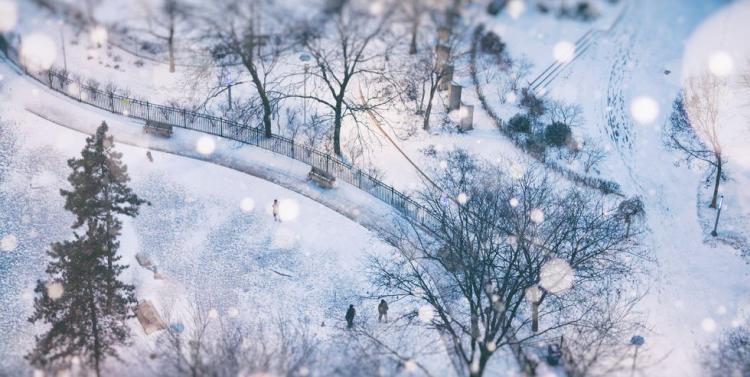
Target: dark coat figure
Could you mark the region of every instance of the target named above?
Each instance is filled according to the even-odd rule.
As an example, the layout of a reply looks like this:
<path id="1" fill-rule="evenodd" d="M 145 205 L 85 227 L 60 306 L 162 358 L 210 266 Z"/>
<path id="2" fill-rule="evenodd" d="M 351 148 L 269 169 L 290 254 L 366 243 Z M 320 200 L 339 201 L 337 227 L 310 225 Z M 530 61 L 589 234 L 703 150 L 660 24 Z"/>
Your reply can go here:
<path id="1" fill-rule="evenodd" d="M 274 221 L 280 221 L 279 214 L 279 203 L 277 199 L 274 199 L 272 207 L 272 210 Z"/>
<path id="2" fill-rule="evenodd" d="M 386 323 L 388 320 L 388 306 L 387 302 L 383 299 L 382 298 L 378 306 L 378 311 L 379 315 L 378 320 L 379 322 L 384 319 Z"/>
<path id="3" fill-rule="evenodd" d="M 346 319 L 348 328 L 352 328 L 353 326 L 353 322 L 356 312 L 353 305 L 350 305 L 346 313 L 345 319 Z"/>
<path id="4" fill-rule="evenodd" d="M 151 151 L 147 151 L 146 154 L 147 157 L 150 162 L 151 162 L 155 161 L 153 159 L 153 155 L 152 157 Z"/>

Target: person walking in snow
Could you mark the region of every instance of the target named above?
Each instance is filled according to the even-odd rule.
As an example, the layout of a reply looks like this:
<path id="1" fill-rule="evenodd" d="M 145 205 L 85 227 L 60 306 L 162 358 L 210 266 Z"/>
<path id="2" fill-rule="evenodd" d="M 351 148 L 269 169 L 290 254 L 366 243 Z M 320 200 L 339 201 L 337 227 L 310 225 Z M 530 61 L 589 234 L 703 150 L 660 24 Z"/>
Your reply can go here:
<path id="1" fill-rule="evenodd" d="M 353 327 L 353 323 L 356 312 L 352 303 L 347 310 L 345 318 L 347 322 L 347 328 L 351 329 Z"/>
<path id="2" fill-rule="evenodd" d="M 378 311 L 379 315 L 378 320 L 380 322 L 384 319 L 386 323 L 388 319 L 387 313 L 388 311 L 388 306 L 387 302 L 383 299 L 382 298 L 378 306 Z"/>
<path id="3" fill-rule="evenodd" d="M 272 210 L 274 221 L 280 221 L 279 214 L 279 204 L 277 199 L 274 199 L 272 207 Z"/>

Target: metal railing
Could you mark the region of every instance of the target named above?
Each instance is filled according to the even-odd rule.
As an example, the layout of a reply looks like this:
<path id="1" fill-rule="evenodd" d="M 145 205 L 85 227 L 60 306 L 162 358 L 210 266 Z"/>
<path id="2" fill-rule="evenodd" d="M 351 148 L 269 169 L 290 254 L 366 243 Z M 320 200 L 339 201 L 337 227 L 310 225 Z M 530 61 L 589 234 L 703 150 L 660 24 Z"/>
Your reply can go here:
<path id="1" fill-rule="evenodd" d="M 0 33 L 0 49 L 9 61 L 21 69 L 29 76 L 53 90 L 77 101 L 117 114 L 141 120 L 165 123 L 172 126 L 201 132 L 249 144 L 296 160 L 329 173 L 337 179 L 345 182 L 383 201 L 401 213 L 427 228 L 435 224 L 435 217 L 426 208 L 398 190 L 335 156 L 315 150 L 308 146 L 295 143 L 292 139 L 278 135 L 265 136 L 263 128 L 242 124 L 206 114 L 152 103 L 120 95 L 112 91 L 104 91 L 86 84 L 80 80 L 72 80 L 68 73 L 54 69 L 37 70 L 27 69 L 17 51 L 4 36 Z"/>

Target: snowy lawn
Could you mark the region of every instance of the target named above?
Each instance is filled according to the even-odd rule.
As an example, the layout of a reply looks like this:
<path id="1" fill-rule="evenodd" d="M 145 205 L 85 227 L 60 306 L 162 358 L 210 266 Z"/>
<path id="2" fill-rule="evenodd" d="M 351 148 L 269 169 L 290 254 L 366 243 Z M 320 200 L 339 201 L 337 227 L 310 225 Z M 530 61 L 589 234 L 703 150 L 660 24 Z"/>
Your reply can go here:
<path id="1" fill-rule="evenodd" d="M 195 296 L 210 300 L 220 316 L 238 316 L 246 318 L 271 318 L 281 314 L 306 321 L 317 330 L 324 321 L 327 326 L 318 331 L 325 334 L 328 327 L 340 327 L 344 312 L 349 303 L 375 306 L 377 302 L 362 301 L 361 297 L 368 295 L 368 284 L 364 272 L 367 254 L 384 252 L 384 246 L 367 230 L 319 204 L 273 184 L 223 167 L 152 151 L 154 162 L 148 160 L 143 149 L 118 144 L 131 176 L 134 190 L 152 203 L 134 221 L 127 221 L 123 232 L 121 252 L 130 268 L 124 278 L 137 284 L 137 298 L 153 300 L 163 313 L 174 302 L 188 302 Z M 0 287 L 3 311 L 0 332 L 6 334 L 0 342 L 0 354 L 4 355 L 0 369 L 22 363 L 21 357 L 31 346 L 31 326 L 24 320 L 31 312 L 32 288 L 35 280 L 43 276 L 46 244 L 70 235 L 65 223 L 72 221 L 63 210 L 58 190 L 67 186 L 65 160 L 77 154 L 83 144 L 84 135 L 52 124 L 28 114 L 13 120 L 22 146 L 15 154 L 22 159 L 12 165 L 8 182 L 3 184 L 3 212 L 2 237 L 13 235 L 18 244 L 0 254 Z M 157 265 L 163 280 L 156 280 L 151 272 L 139 267 L 134 256 L 139 252 L 148 255 Z M 276 197 L 281 201 L 281 222 L 274 222 L 269 206 Z M 40 155 L 31 167 L 28 155 Z M 141 331 L 134 321 L 133 328 L 137 334 Z M 31 181 L 31 190 L 22 183 Z"/>

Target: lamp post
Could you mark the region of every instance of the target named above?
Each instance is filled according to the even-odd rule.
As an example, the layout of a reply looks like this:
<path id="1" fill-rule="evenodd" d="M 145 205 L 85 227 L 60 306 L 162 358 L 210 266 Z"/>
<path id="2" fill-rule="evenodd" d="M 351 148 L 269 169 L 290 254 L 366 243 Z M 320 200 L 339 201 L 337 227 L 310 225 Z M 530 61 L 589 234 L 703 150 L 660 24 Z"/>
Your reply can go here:
<path id="1" fill-rule="evenodd" d="M 538 330 L 539 320 L 539 306 L 541 298 L 542 292 L 536 284 L 526 289 L 525 294 L 526 300 L 530 302 L 532 311 L 532 320 L 531 329 L 535 334 Z"/>
<path id="2" fill-rule="evenodd" d="M 711 233 L 712 236 L 715 237 L 718 235 L 717 231 L 719 219 L 720 217 L 722 206 L 724 196 L 723 193 L 720 197 L 717 208 L 717 212 L 713 231 Z"/>
<path id="3" fill-rule="evenodd" d="M 299 57 L 300 61 L 304 62 L 304 67 L 303 90 L 303 124 L 306 124 L 307 117 L 306 115 L 307 91 L 306 86 L 307 88 L 307 81 L 309 70 L 309 65 L 308 61 L 312 58 L 307 53 L 302 53 Z"/>
<path id="4" fill-rule="evenodd" d="M 67 72 L 67 61 L 65 45 L 64 30 L 63 25 L 64 27 L 64 23 L 62 19 L 60 19 L 59 21 L 58 19 L 58 24 L 60 32 L 61 44 L 62 52 L 64 63 L 64 71 Z"/>
<path id="5" fill-rule="evenodd" d="M 636 367 L 636 362 L 639 348 L 645 343 L 645 338 L 639 335 L 635 335 L 631 338 L 630 342 L 635 348 L 634 357 L 632 366 L 631 375 L 632 377 L 635 373 Z"/>

